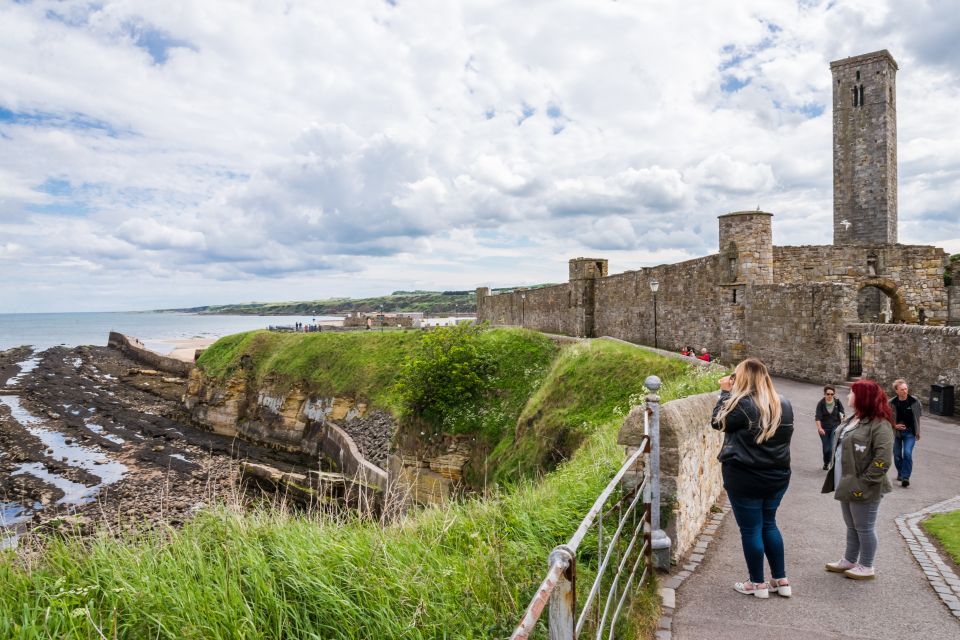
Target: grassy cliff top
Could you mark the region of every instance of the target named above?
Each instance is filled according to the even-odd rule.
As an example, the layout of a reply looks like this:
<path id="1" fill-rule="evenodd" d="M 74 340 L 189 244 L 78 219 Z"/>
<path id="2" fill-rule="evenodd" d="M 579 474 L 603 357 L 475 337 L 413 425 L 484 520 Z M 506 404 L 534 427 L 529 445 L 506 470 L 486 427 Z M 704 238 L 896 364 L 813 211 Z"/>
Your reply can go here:
<path id="1" fill-rule="evenodd" d="M 282 390 L 299 386 L 308 392 L 320 395 L 347 396 L 365 400 L 376 406 L 399 412 L 395 383 L 403 367 L 419 353 L 428 333 L 419 331 L 300 333 L 278 333 L 261 330 L 227 336 L 217 341 L 201 354 L 198 364 L 207 377 L 224 380 L 242 370 L 253 376 L 256 383 Z M 496 366 L 489 384 L 497 390 L 496 404 L 510 404 L 512 417 L 505 418 L 511 425 L 539 379 L 536 374 L 546 369 L 556 354 L 557 348 L 549 339 L 538 333 L 520 329 L 493 329 L 480 332 L 476 338 L 484 352 L 495 354 Z"/>

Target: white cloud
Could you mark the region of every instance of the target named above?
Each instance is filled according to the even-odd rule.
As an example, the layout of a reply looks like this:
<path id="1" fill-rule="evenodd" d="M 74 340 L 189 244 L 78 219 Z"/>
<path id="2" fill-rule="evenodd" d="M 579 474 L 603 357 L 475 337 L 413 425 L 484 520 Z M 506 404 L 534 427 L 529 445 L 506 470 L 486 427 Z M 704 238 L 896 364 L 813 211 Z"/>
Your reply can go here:
<path id="1" fill-rule="evenodd" d="M 960 58 L 954 45 L 960 21 L 947 3 L 846 0 L 822 2 L 751 0 L 734 3 L 540 1 L 519 3 L 433 1 L 396 4 L 374 0 L 328 5 L 300 0 L 283 3 L 120 0 L 39 0 L 0 5 L 0 257 L 6 270 L 0 296 L 2 310 L 118 307 L 110 299 L 146 307 L 384 292 L 393 288 L 454 288 L 564 280 L 567 259 L 579 251 L 610 252 L 614 271 L 703 254 L 716 248 L 716 215 L 758 205 L 774 213 L 774 240 L 792 244 L 829 242 L 832 194 L 830 60 L 887 47 L 902 65 L 898 80 L 902 241 L 956 243 L 960 233 L 949 205 L 960 193 L 960 122 L 951 109 L 960 97 Z"/>

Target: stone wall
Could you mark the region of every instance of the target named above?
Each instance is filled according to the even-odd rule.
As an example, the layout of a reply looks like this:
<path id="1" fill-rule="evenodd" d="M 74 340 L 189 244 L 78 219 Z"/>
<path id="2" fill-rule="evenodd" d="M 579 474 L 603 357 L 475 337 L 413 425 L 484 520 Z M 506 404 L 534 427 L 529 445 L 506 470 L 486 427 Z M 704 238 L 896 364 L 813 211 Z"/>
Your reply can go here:
<path id="1" fill-rule="evenodd" d="M 617 274 L 597 281 L 595 293 L 596 308 L 594 321 L 596 336 L 611 336 L 639 344 L 654 345 L 667 350 L 679 351 L 682 346 L 689 345 L 699 349 L 705 347 L 714 355 L 719 354 L 722 344 L 718 306 L 718 288 L 714 285 L 719 257 L 714 255 L 671 265 L 665 265 Z M 654 337 L 654 304 L 650 284 L 653 279 L 659 283 L 656 308 L 656 341 Z"/>
<path id="2" fill-rule="evenodd" d="M 765 359 L 776 373 L 793 378 L 835 382 L 846 379 L 846 324 L 881 320 L 942 326 L 952 322 L 960 324 L 960 287 L 952 287 L 953 299 L 942 282 L 950 258 L 938 247 L 907 245 L 873 245 L 773 247 L 770 240 L 770 214 L 758 211 L 721 215 L 721 252 L 707 257 L 607 276 L 605 260 L 581 258 L 571 260 L 570 282 L 562 285 L 490 295 L 488 288 L 477 289 L 478 319 L 497 325 L 520 325 L 550 333 L 587 337 L 608 336 L 678 352 L 683 345 L 706 349 L 730 365 L 752 355 Z M 659 283 L 655 306 L 650 284 L 655 280 Z"/>
<path id="3" fill-rule="evenodd" d="M 960 325 L 960 284 L 955 284 L 947 287 L 948 303 L 949 307 L 948 324 L 952 326 Z M 954 277 L 960 279 L 960 274 L 958 274 Z"/>
<path id="4" fill-rule="evenodd" d="M 157 370 L 183 377 L 188 376 L 193 368 L 193 364 L 161 355 L 148 349 L 135 338 L 131 338 L 116 332 L 109 332 L 108 346 L 118 350 L 137 361 L 148 365 Z"/>
<path id="5" fill-rule="evenodd" d="M 799 246 L 774 247 L 774 283 L 790 284 L 825 282 L 839 282 L 857 287 L 874 286 L 902 300 L 905 317 L 890 318 L 893 321 L 917 322 L 918 309 L 924 309 L 927 324 L 946 324 L 948 312 L 947 293 L 942 281 L 949 257 L 943 249 L 931 246 L 899 245 Z"/>
<path id="6" fill-rule="evenodd" d="M 690 551 L 710 512 L 722 492 L 722 478 L 720 464 L 717 459 L 723 440 L 722 434 L 710 427 L 710 417 L 720 394 L 713 392 L 684 398 L 666 403 L 661 407 L 661 502 L 672 506 L 672 511 L 660 514 L 667 534 L 671 540 L 671 554 L 674 559 L 681 559 Z M 626 418 L 620 431 L 618 442 L 627 446 L 630 453 L 643 437 L 643 407 L 635 407 Z"/>
<path id="7" fill-rule="evenodd" d="M 863 377 L 875 380 L 892 396 L 891 384 L 895 379 L 902 378 L 908 381 L 912 393 L 928 405 L 930 386 L 935 383 L 955 385 L 955 394 L 960 393 L 960 327 L 942 327 L 878 324 L 851 324 L 847 331 L 862 334 L 863 353 L 862 357 Z M 960 408 L 955 401 L 955 411 Z"/>
<path id="8" fill-rule="evenodd" d="M 817 284 L 777 284 L 749 288 L 746 305 L 746 341 L 749 354 L 762 360 L 772 373 L 793 378 L 822 382 L 838 382 L 847 379 L 847 361 L 846 326 L 856 321 L 856 292 L 851 286 L 829 283 Z"/>
<path id="9" fill-rule="evenodd" d="M 478 319 L 496 325 L 522 326 L 549 333 L 556 333 L 568 335 L 579 335 L 574 331 L 575 323 L 575 311 L 572 296 L 572 287 L 568 284 L 532 289 L 520 289 L 508 292 L 502 292 L 483 297 L 478 296 Z"/>

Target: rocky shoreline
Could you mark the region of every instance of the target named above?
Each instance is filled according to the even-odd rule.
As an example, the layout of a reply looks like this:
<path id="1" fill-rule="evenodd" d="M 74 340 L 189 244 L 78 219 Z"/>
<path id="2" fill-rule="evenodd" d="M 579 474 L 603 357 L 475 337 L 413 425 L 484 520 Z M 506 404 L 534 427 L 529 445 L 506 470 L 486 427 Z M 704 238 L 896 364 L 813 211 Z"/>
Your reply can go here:
<path id="1" fill-rule="evenodd" d="M 238 479 L 241 461 L 260 461 L 284 472 L 300 473 L 319 470 L 319 460 L 218 435 L 192 426 L 181 402 L 187 379 L 148 369 L 113 349 L 102 347 L 51 348 L 35 355 L 27 346 L 0 352 L 0 439 L 0 504 L 8 541 L 11 533 L 36 527 L 67 524 L 85 531 L 102 524 L 121 530 L 148 527 L 158 523 L 178 525 L 198 509 L 215 502 L 244 500 Z M 357 442 L 365 449 L 385 446 L 373 434 L 375 424 L 364 424 Z"/>

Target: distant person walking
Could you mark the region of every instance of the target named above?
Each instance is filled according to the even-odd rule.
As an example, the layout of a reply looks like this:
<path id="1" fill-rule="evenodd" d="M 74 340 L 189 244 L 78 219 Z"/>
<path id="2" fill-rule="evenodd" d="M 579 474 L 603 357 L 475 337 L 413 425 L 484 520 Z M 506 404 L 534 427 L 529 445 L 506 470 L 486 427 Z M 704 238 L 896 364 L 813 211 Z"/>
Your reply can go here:
<path id="1" fill-rule="evenodd" d="M 793 432 L 793 411 L 789 402 L 777 393 L 765 365 L 757 359 L 748 358 L 738 365 L 733 375 L 722 378 L 719 382 L 721 394 L 713 413 L 712 427 L 724 432 L 724 442 L 718 458 L 722 466 L 723 481 L 741 534 L 741 541 L 749 575 L 748 581 L 734 583 L 737 592 L 768 599 L 770 591 L 789 598 L 791 589 L 785 570 L 783 538 L 776 524 L 776 513 L 790 480 L 790 443 Z M 772 579 L 768 585 L 764 578 L 764 556 L 769 563 Z"/>
<path id="2" fill-rule="evenodd" d="M 835 388 L 829 384 L 823 387 L 824 397 L 818 402 L 815 413 L 815 419 L 819 435 L 822 442 L 823 470 L 828 470 L 832 451 L 832 447 L 834 430 L 843 420 L 845 416 L 843 406 L 836 394 Z"/>
<path id="3" fill-rule="evenodd" d="M 699 359 L 707 362 L 711 362 L 712 358 L 707 349 L 705 347 L 701 349 L 701 353 L 698 357 Z"/>
<path id="4" fill-rule="evenodd" d="M 869 380 L 859 380 L 853 383 L 847 404 L 854 415 L 834 431 L 834 454 L 822 489 L 823 493 L 834 492 L 835 499 L 840 501 L 842 515 L 847 528 L 845 552 L 839 561 L 827 563 L 825 568 L 832 572 L 843 573 L 849 578 L 863 580 L 875 578 L 874 562 L 877 546 L 876 524 L 882 495 L 891 491 L 891 484 L 886 475 L 892 461 L 893 437 L 891 406 L 879 385 Z"/>
<path id="5" fill-rule="evenodd" d="M 897 481 L 901 482 L 901 487 L 909 487 L 913 466 L 912 455 L 915 444 L 920 438 L 919 428 L 922 409 L 920 401 L 914 396 L 909 394 L 909 388 L 907 382 L 902 379 L 897 379 L 893 385 L 896 395 L 890 401 L 890 406 L 893 413 L 895 434 L 893 446 L 893 458 L 897 473 Z"/>

